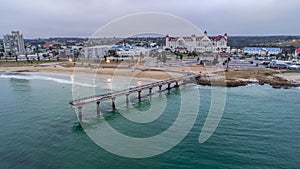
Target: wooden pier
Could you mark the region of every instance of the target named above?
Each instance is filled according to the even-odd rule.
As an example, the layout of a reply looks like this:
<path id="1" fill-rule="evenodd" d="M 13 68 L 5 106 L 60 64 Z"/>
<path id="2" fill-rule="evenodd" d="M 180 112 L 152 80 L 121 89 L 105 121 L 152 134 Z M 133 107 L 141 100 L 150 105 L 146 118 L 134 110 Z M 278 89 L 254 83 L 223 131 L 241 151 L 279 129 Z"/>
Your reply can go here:
<path id="1" fill-rule="evenodd" d="M 128 106 L 129 100 L 129 95 L 132 93 L 137 93 L 138 95 L 138 99 L 140 102 L 142 97 L 140 93 L 144 90 L 149 90 L 149 95 L 153 94 L 152 93 L 152 89 L 156 87 L 158 87 L 158 91 L 161 92 L 164 85 L 167 85 L 167 90 L 171 90 L 170 89 L 175 87 L 179 87 L 180 83 L 195 82 L 195 78 L 196 79 L 200 78 L 201 74 L 190 74 L 188 75 L 161 81 L 151 83 L 122 90 L 104 94 L 92 96 L 70 101 L 69 104 L 70 104 L 72 108 L 77 108 L 78 110 L 78 116 L 80 120 L 82 117 L 82 108 L 85 104 L 96 103 L 97 114 L 100 114 L 100 103 L 101 101 L 110 100 L 112 101 L 112 109 L 116 109 L 115 100 L 116 97 L 124 95 L 126 96 L 126 103 Z M 172 87 L 171 84 L 175 84 Z"/>

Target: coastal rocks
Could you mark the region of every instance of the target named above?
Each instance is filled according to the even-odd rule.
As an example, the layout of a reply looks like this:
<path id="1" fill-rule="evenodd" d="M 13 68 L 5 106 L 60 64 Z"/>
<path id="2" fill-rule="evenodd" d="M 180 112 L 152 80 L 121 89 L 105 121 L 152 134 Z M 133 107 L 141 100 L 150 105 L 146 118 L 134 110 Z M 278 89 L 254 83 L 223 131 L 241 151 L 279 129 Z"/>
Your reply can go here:
<path id="1" fill-rule="evenodd" d="M 229 79 L 223 80 L 221 79 L 217 80 L 219 79 L 208 80 L 198 79 L 197 82 L 197 84 L 201 85 L 214 86 L 228 87 L 232 87 L 245 86 L 252 83 L 252 81 L 237 80 L 233 79 Z"/>
<path id="2" fill-rule="evenodd" d="M 268 77 L 264 77 L 264 78 L 262 77 L 258 78 L 259 82 L 259 84 L 268 84 L 272 86 L 274 88 L 282 88 L 299 87 L 300 85 L 300 84 L 294 83 L 293 81 L 289 81 L 283 78 L 275 76 L 270 76 Z"/>
<path id="3" fill-rule="evenodd" d="M 283 78 L 275 76 L 256 76 L 256 78 L 254 79 L 244 79 L 238 78 L 224 79 L 214 79 L 216 78 L 210 79 L 209 77 L 197 79 L 197 84 L 202 85 L 214 86 L 233 87 L 245 86 L 251 84 L 256 84 L 263 85 L 267 84 L 272 86 L 274 88 L 285 88 L 285 89 L 293 87 L 300 87 L 300 84 L 292 81 L 289 81 Z"/>

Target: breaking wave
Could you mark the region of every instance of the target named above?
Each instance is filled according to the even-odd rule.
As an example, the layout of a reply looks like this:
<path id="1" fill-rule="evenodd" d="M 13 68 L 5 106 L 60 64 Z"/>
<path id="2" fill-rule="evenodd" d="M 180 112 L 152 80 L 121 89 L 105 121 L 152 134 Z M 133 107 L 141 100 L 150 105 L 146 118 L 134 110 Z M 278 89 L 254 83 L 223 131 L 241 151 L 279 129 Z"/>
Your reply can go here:
<path id="1" fill-rule="evenodd" d="M 7 74 L 0 74 L 0 78 L 14 79 L 31 80 L 40 80 L 51 81 L 63 84 L 73 84 L 86 87 L 97 87 L 97 85 L 82 83 L 78 82 L 74 82 L 70 80 L 54 78 L 55 77 L 39 76 L 34 75 L 32 76 L 23 75 Z"/>

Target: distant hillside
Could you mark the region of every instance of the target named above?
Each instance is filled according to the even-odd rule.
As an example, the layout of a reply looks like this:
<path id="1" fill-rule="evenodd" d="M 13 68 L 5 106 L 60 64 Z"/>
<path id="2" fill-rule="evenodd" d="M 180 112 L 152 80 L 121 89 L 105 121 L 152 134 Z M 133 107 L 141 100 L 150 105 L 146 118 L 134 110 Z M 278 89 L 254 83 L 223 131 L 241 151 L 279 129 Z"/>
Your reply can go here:
<path id="1" fill-rule="evenodd" d="M 291 51 L 295 49 L 300 47 L 300 36 L 229 36 L 228 45 L 232 48 L 237 48 L 241 49 L 247 46 L 252 47 L 260 46 L 271 47 L 280 47 L 284 49 L 288 49 Z M 68 44 L 74 42 L 83 42 L 88 40 L 88 38 L 66 37 L 49 37 L 51 38 L 40 39 L 42 38 L 36 39 L 24 39 L 25 43 L 29 43 L 33 45 L 43 44 L 50 41 L 65 42 L 70 42 L 66 44 Z M 141 42 L 147 43 L 148 42 L 155 42 L 159 45 L 164 45 L 165 41 L 165 37 L 159 36 L 152 36 L 148 35 L 150 36 L 136 36 L 125 39 L 124 38 L 122 42 L 134 43 Z M 0 39 L 0 45 L 4 46 L 3 45 L 3 39 Z"/>
<path id="2" fill-rule="evenodd" d="M 230 36 L 227 44 L 233 48 L 242 48 L 248 46 L 254 47 L 256 46 L 260 46 L 285 47 L 289 46 L 298 47 L 299 43 L 290 43 L 291 42 L 295 39 L 298 42 L 299 42 L 300 36 Z"/>

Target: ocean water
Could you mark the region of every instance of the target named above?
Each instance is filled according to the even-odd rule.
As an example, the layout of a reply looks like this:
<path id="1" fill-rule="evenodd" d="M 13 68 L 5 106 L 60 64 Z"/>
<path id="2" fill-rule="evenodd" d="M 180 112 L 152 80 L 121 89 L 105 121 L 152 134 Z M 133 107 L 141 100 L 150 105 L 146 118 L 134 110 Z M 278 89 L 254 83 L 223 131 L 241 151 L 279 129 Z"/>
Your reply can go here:
<path id="1" fill-rule="evenodd" d="M 285 89 L 274 89 L 269 86 L 259 86 L 255 85 L 233 88 L 227 88 L 227 95 L 224 113 L 218 127 L 213 134 L 206 142 L 199 144 L 198 138 L 207 116 L 211 101 L 211 87 L 199 86 L 201 100 L 198 115 L 195 123 L 189 133 L 177 146 L 166 152 L 156 156 L 145 158 L 128 158 L 110 153 L 94 143 L 80 126 L 75 111 L 67 104 L 72 98 L 72 88 L 70 76 L 38 73 L 30 74 L 13 74 L 1 73 L 0 80 L 0 168 L 130 168 L 244 168 L 300 168 L 300 92 L 299 88 Z M 127 109 L 124 105 L 117 106 L 117 110 L 112 111 L 108 102 L 100 103 L 106 113 L 106 121 L 117 130 L 132 137 L 147 137 L 155 135 L 167 129 L 175 120 L 180 103 L 181 92 L 187 92 L 190 86 L 182 86 L 180 91 L 175 89 L 164 93 L 164 98 L 153 96 L 153 100 L 146 98 L 140 103 L 134 102 L 127 113 L 132 109 L 147 110 L 153 102 L 163 98 L 168 100 L 166 108 L 160 118 L 155 122 L 142 124 L 130 123 L 119 114 L 120 110 Z M 82 88 L 90 88 L 97 87 L 97 92 L 108 92 L 109 85 L 109 77 L 104 77 L 95 83 L 78 82 L 76 85 Z M 91 109 L 87 109 L 88 114 L 85 120 L 85 124 L 102 123 Z"/>

